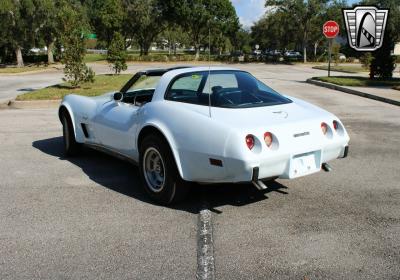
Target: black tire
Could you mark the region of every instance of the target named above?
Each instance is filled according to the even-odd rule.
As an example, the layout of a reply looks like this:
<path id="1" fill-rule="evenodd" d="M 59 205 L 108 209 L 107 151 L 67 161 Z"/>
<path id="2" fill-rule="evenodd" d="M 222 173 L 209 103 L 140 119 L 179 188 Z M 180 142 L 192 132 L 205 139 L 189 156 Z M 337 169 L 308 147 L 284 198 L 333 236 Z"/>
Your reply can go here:
<path id="1" fill-rule="evenodd" d="M 80 152 L 81 144 L 77 142 L 76 141 L 74 132 L 71 118 L 67 112 L 64 112 L 61 117 L 61 119 L 63 127 L 63 134 L 64 152 L 66 156 L 75 156 Z"/>
<path id="2" fill-rule="evenodd" d="M 163 205 L 167 205 L 176 203 L 184 198 L 188 190 L 188 186 L 185 181 L 181 178 L 177 168 L 175 160 L 168 144 L 161 136 L 149 135 L 144 138 L 140 147 L 140 158 L 139 162 L 140 176 L 145 190 L 153 200 Z M 156 191 L 149 181 L 150 179 L 145 167 L 147 158 L 150 152 L 157 153 L 161 156 L 161 162 L 163 166 L 162 170 L 164 170 L 163 183 L 161 187 Z"/>

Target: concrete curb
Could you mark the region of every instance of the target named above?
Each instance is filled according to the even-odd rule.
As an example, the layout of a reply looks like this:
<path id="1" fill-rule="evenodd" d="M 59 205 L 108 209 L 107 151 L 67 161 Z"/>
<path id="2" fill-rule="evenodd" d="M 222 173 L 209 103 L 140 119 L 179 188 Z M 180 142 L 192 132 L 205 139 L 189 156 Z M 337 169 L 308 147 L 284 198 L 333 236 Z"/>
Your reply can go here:
<path id="1" fill-rule="evenodd" d="M 62 68 L 52 67 L 51 68 L 43 69 L 34 70 L 22 72 L 10 73 L 0 73 L 0 75 L 5 76 L 14 76 L 27 75 L 41 73 L 50 72 L 54 72 L 62 70 Z"/>
<path id="2" fill-rule="evenodd" d="M 312 84 L 323 87 L 335 90 L 344 92 L 346 93 L 355 95 L 367 98 L 386 103 L 398 106 L 400 106 L 400 101 L 398 101 L 391 99 L 359 91 L 347 88 L 333 84 L 315 80 L 316 79 L 307 79 L 306 82 Z"/>
<path id="3" fill-rule="evenodd" d="M 10 101 L 0 104 L 0 109 L 39 109 L 56 108 L 60 105 L 61 101 L 62 100 L 44 100 L 24 101 L 10 100 Z"/>

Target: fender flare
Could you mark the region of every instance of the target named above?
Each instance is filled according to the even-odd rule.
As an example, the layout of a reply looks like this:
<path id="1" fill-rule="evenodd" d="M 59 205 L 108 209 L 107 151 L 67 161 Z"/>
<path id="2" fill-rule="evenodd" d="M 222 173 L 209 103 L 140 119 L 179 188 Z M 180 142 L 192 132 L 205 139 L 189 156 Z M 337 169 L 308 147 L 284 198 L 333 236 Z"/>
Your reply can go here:
<path id="1" fill-rule="evenodd" d="M 59 108 L 58 113 L 59 118 L 60 122 L 62 122 L 61 118 L 61 114 L 63 110 L 66 110 L 69 115 L 70 116 L 73 127 L 73 128 L 75 139 L 77 139 L 76 128 L 75 121 L 75 117 L 73 112 L 69 104 L 64 102 L 62 102 Z"/>
<path id="2" fill-rule="evenodd" d="M 141 126 L 137 135 L 138 135 L 136 142 L 137 151 L 139 151 L 140 140 L 144 137 L 145 129 L 149 129 L 149 128 L 157 130 L 165 139 L 167 142 L 170 148 L 176 163 L 177 168 L 180 175 L 182 179 L 186 178 L 184 176 L 180 158 L 179 154 L 176 147 L 176 143 L 172 134 L 166 127 L 165 125 L 161 124 L 157 124 L 154 122 L 147 122 Z"/>

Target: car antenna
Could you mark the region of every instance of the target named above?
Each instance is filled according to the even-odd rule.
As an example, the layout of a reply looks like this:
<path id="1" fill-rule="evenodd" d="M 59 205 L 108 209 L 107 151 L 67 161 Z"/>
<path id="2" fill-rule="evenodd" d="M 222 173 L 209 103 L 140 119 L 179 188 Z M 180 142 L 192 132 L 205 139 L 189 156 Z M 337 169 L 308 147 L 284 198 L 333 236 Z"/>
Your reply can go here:
<path id="1" fill-rule="evenodd" d="M 211 112 L 211 93 L 212 95 L 211 86 L 211 37 L 210 24 L 210 20 L 208 25 L 209 33 L 209 46 L 208 44 L 209 51 L 208 55 L 209 69 L 208 77 L 209 83 L 209 115 L 210 119 L 212 117 Z"/>

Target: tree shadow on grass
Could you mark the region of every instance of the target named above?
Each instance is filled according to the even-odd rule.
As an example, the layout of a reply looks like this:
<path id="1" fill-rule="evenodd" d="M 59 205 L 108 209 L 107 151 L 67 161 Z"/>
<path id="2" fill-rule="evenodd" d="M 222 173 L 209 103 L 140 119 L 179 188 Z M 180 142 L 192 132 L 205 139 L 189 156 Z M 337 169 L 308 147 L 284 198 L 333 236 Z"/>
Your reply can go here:
<path id="1" fill-rule="evenodd" d="M 32 142 L 32 146 L 37 149 L 60 160 L 66 160 L 79 167 L 91 180 L 104 187 L 119 193 L 139 200 L 151 204 L 156 204 L 149 199 L 141 184 L 138 168 L 130 163 L 120 160 L 103 153 L 88 148 L 84 148 L 80 156 L 74 157 L 64 157 L 62 137 L 55 137 Z M 283 190 L 288 188 L 277 182 L 271 182 L 268 189 L 264 191 L 259 191 L 249 184 L 227 184 L 205 185 L 191 184 L 191 189 L 188 195 L 182 202 L 168 207 L 178 210 L 185 211 L 196 214 L 206 204 L 214 213 L 223 213 L 215 208 L 226 205 L 241 206 L 264 200 L 268 198 L 266 194 L 273 191 L 283 194 L 288 194 Z"/>
<path id="2" fill-rule="evenodd" d="M 56 84 L 51 86 L 47 87 L 50 88 L 62 89 L 73 90 L 78 88 L 80 87 L 74 87 L 70 85 L 62 84 Z"/>

